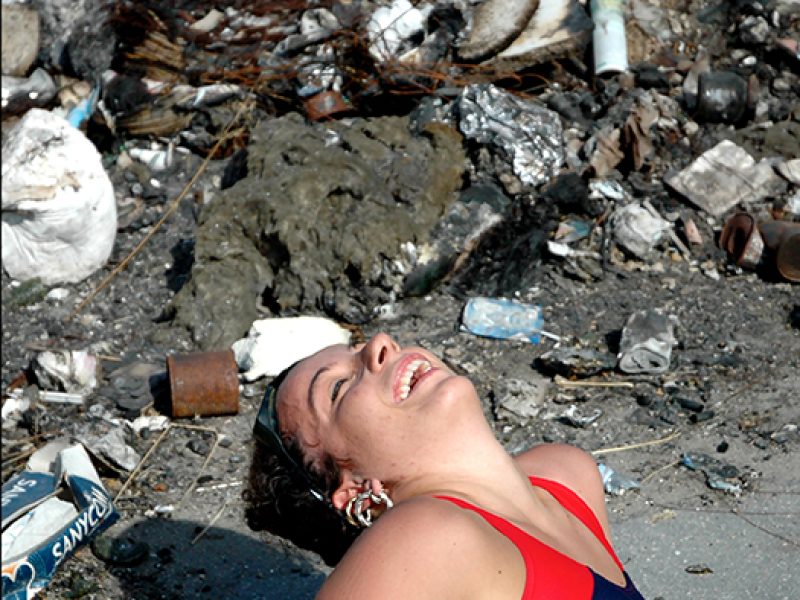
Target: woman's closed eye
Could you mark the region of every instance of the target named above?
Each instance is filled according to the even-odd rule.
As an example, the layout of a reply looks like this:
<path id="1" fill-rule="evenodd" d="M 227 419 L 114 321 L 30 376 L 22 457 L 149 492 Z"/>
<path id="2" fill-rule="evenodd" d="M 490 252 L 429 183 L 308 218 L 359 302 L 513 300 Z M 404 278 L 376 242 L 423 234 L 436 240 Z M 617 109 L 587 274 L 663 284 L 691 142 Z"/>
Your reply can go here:
<path id="1" fill-rule="evenodd" d="M 331 398 L 332 403 L 336 401 L 339 395 L 342 385 L 346 382 L 346 378 L 337 380 L 332 389 Z"/>

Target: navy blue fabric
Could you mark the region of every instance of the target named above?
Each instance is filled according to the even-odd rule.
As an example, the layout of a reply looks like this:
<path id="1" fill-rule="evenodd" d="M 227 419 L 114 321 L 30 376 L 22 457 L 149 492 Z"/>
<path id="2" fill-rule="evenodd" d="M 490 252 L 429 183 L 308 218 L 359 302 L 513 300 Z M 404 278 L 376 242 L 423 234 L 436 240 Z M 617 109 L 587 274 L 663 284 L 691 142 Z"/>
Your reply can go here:
<path id="1" fill-rule="evenodd" d="M 591 600 L 644 600 L 644 598 L 636 588 L 627 573 L 623 571 L 627 585 L 623 588 L 611 582 L 589 569 L 594 579 L 594 587 Z"/>

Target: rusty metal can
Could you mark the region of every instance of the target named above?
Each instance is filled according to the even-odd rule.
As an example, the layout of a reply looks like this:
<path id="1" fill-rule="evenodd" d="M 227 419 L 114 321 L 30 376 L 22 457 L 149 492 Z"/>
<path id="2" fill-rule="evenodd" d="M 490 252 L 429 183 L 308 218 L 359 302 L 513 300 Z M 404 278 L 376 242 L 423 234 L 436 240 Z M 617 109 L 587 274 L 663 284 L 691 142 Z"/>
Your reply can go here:
<path id="1" fill-rule="evenodd" d="M 784 278 L 791 282 L 800 282 L 800 232 L 783 241 L 776 255 L 776 265 L 779 272 Z"/>
<path id="2" fill-rule="evenodd" d="M 727 220 L 720 236 L 719 244 L 733 259 L 736 265 L 753 270 L 758 266 L 762 259 L 764 248 L 764 242 L 754 217 L 746 213 L 738 213 Z"/>
<path id="3" fill-rule="evenodd" d="M 166 360 L 171 394 L 171 413 L 174 418 L 234 414 L 239 412 L 239 383 L 238 368 L 232 350 L 227 351 L 203 352 L 180 355 L 170 355 Z"/>
<path id="4" fill-rule="evenodd" d="M 333 91 L 324 91 L 308 99 L 305 103 L 305 107 L 307 115 L 310 120 L 315 121 L 331 117 L 337 114 L 347 113 L 352 110 L 352 106 L 337 92 Z"/>

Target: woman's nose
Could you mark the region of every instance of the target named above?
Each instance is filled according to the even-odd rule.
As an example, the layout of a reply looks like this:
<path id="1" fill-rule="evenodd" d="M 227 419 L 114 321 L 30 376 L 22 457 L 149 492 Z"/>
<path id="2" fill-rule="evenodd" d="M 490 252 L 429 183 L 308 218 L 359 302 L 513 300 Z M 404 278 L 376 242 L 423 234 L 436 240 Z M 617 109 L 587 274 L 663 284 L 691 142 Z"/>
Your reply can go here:
<path id="1" fill-rule="evenodd" d="M 365 364 L 371 371 L 380 371 L 385 365 L 390 356 L 400 350 L 398 344 L 388 335 L 384 333 L 379 333 L 369 340 L 362 350 Z"/>

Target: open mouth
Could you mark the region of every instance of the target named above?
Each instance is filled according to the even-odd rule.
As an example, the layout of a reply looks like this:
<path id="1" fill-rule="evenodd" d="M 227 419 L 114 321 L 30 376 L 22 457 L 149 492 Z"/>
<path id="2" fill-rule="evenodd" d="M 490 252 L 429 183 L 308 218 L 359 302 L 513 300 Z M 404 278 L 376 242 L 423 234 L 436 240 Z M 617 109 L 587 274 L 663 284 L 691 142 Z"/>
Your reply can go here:
<path id="1" fill-rule="evenodd" d="M 395 389 L 395 397 L 397 402 L 401 402 L 407 399 L 411 392 L 423 377 L 426 374 L 433 369 L 432 365 L 426 360 L 422 358 L 410 360 L 402 369 L 398 377 Z"/>

